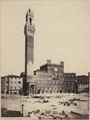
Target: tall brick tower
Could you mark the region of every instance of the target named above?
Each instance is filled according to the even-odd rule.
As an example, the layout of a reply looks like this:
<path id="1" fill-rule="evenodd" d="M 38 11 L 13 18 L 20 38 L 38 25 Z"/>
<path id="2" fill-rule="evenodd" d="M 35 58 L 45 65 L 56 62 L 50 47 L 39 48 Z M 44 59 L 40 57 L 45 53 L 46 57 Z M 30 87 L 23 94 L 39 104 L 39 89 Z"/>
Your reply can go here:
<path id="1" fill-rule="evenodd" d="M 25 77 L 26 75 L 24 82 L 24 91 L 26 94 L 28 87 L 28 85 L 27 84 L 32 80 L 33 74 L 34 58 L 34 38 L 35 26 L 33 24 L 33 11 L 32 13 L 31 9 L 29 9 L 26 14 L 26 23 L 24 28 L 25 40 Z"/>

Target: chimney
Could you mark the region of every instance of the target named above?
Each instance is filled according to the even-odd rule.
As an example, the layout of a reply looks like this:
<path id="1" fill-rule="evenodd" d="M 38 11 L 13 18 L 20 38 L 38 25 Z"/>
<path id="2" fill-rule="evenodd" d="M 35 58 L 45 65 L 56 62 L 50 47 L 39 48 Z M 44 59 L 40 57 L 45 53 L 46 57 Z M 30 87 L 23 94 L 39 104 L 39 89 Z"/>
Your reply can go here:
<path id="1" fill-rule="evenodd" d="M 47 62 L 47 64 L 51 64 L 51 60 L 48 59 Z"/>
<path id="2" fill-rule="evenodd" d="M 63 66 L 64 66 L 64 62 L 62 61 L 60 61 L 60 65 Z"/>

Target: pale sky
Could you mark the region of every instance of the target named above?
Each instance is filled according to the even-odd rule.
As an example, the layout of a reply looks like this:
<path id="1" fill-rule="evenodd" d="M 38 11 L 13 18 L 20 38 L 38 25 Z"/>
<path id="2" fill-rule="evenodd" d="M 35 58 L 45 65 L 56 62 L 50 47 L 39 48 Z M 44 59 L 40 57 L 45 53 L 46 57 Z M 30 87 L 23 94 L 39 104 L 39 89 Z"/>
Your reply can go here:
<path id="1" fill-rule="evenodd" d="M 18 0 L 13 1 L 7 0 L 1 2 L 1 18 L 0 16 L 1 24 L 0 22 L 1 30 L 1 61 L 1 75 L 15 74 L 18 75 L 22 72 L 24 71 L 25 53 L 25 40 L 24 31 L 25 19 L 25 15 L 28 9 L 31 8 L 34 14 L 34 22 L 36 29 L 34 40 L 34 47 L 35 45 L 34 54 L 34 67 L 35 69 L 39 68 L 39 66 L 45 63 L 47 59 L 51 59 L 53 64 L 54 63 L 60 63 L 60 61 L 64 61 L 64 66 L 65 64 L 64 71 L 67 72 L 76 72 L 78 76 L 78 74 L 87 74 L 90 70 L 90 0 L 59 0 L 49 0 L 45 1 L 37 0 L 39 1 L 22 0 L 18 1 Z"/>

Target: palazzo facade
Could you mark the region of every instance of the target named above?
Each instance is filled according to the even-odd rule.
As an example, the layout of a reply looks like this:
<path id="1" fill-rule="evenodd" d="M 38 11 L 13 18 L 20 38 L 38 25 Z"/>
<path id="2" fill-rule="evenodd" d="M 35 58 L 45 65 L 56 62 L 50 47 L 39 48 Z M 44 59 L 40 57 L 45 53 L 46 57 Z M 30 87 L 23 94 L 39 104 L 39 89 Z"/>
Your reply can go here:
<path id="1" fill-rule="evenodd" d="M 34 72 L 34 79 L 32 83 L 30 84 L 29 85 L 29 89 L 31 94 L 33 93 L 37 94 L 52 93 L 61 93 L 62 91 L 62 86 L 64 79 L 64 62 L 62 61 L 61 60 L 60 64 L 57 64 L 51 63 L 51 60 L 47 60 L 47 63 L 39 67 L 41 68 L 35 71 Z"/>

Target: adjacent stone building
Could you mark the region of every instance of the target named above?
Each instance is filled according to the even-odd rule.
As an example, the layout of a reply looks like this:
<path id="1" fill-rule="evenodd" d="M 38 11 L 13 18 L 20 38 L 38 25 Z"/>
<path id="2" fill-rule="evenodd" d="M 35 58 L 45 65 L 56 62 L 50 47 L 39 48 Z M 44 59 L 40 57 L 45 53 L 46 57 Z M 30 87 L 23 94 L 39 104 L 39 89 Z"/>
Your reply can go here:
<path id="1" fill-rule="evenodd" d="M 64 73 L 64 77 L 63 88 L 63 92 L 72 93 L 78 93 L 85 92 L 89 92 L 89 74 L 88 76 L 84 75 L 82 75 L 76 76 L 76 73 Z"/>
<path id="2" fill-rule="evenodd" d="M 77 75 L 77 79 L 76 77 L 78 84 L 78 91 L 79 93 L 84 92 L 89 92 L 89 76 L 83 75 L 79 75 L 78 77 Z"/>
<path id="3" fill-rule="evenodd" d="M 75 93 L 79 90 L 78 89 L 76 77 L 76 73 L 64 73 L 64 77 L 63 88 L 63 92 L 68 93 Z"/>
<path id="4" fill-rule="evenodd" d="M 7 94 L 5 93 L 9 94 L 13 94 L 13 95 L 17 94 L 21 94 L 21 93 L 23 89 L 23 78 L 19 76 L 13 75 L 7 75 L 9 76 L 5 76 L 1 77 L 1 93 L 3 94 Z"/>
<path id="5" fill-rule="evenodd" d="M 7 76 L 3 76 L 2 78 L 1 76 L 1 93 L 4 94 L 5 93 L 6 94 L 7 93 L 8 95 L 9 89 L 9 84 L 8 86 L 9 81 Z"/>

